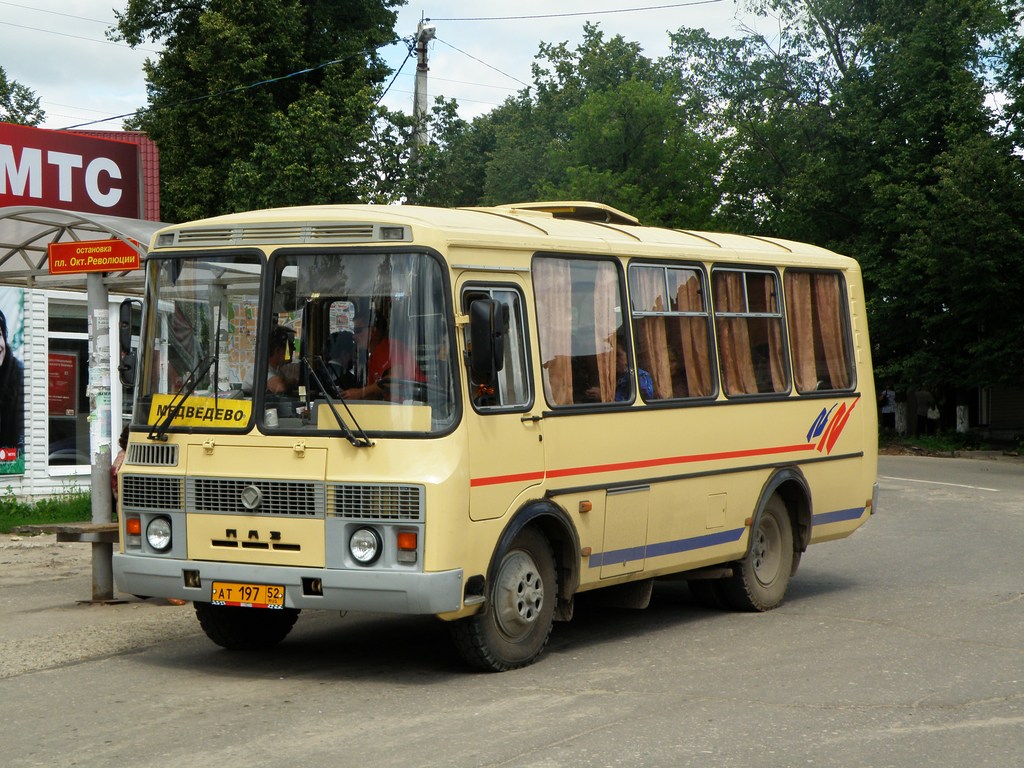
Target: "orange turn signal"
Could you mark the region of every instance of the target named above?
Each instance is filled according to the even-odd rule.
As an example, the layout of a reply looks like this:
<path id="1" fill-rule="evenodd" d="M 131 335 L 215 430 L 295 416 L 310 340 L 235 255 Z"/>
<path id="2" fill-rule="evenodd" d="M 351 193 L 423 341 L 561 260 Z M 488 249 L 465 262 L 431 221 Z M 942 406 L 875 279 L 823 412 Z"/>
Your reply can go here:
<path id="1" fill-rule="evenodd" d="M 397 535 L 397 546 L 400 551 L 415 551 L 417 548 L 418 536 L 416 532 L 399 532 Z"/>
<path id="2" fill-rule="evenodd" d="M 130 517 L 126 519 L 125 527 L 127 535 L 140 536 L 141 534 L 141 519 L 137 517 Z"/>

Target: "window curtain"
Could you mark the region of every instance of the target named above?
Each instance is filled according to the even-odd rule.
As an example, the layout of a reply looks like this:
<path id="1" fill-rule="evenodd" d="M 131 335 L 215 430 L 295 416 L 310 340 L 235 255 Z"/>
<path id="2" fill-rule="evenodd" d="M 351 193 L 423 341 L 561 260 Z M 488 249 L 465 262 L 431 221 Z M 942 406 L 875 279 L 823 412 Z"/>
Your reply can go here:
<path id="1" fill-rule="evenodd" d="M 829 389 L 849 388 L 852 379 L 843 323 L 845 307 L 841 294 L 842 283 L 839 274 L 798 272 L 786 273 L 786 294 L 789 332 L 791 340 L 794 367 L 798 392 L 816 391 L 827 370 L 828 380 L 822 384 Z"/>
<path id="2" fill-rule="evenodd" d="M 779 298 L 775 275 L 764 275 L 765 300 L 768 311 L 778 313 L 779 318 L 767 318 L 767 329 L 771 378 L 774 392 L 783 392 L 788 390 L 788 383 L 784 356 L 786 352 L 783 339 Z"/>
<path id="3" fill-rule="evenodd" d="M 558 406 L 573 403 L 572 348 L 572 312 L 571 273 L 569 263 L 563 260 L 538 258 L 535 263 L 534 270 L 539 334 L 546 393 L 549 402 Z"/>
<path id="4" fill-rule="evenodd" d="M 720 317 L 717 313 L 738 313 L 747 311 L 744 296 L 743 274 L 738 272 L 720 271 L 715 274 L 715 294 L 716 320 L 723 384 L 727 394 L 732 395 L 756 393 L 758 389 L 751 350 L 747 317 Z"/>
<path id="5" fill-rule="evenodd" d="M 616 337 L 618 330 L 615 310 L 618 306 L 618 284 L 616 268 L 610 263 L 597 263 L 595 267 L 594 286 L 595 340 L 596 359 L 601 402 L 612 402 L 615 398 L 616 382 Z"/>
<path id="6" fill-rule="evenodd" d="M 651 375 L 655 399 L 667 399 L 673 397 L 673 387 L 665 318 L 661 317 L 643 317 L 636 320 L 637 337 L 641 366 Z M 665 271 L 660 267 L 656 269 L 638 269 L 633 272 L 635 279 L 632 286 L 634 291 L 633 306 L 635 310 L 665 312 Z"/>
<path id="7" fill-rule="evenodd" d="M 827 367 L 830 375 L 832 387 L 837 389 L 848 388 L 852 382 L 842 319 L 846 303 L 841 301 L 841 282 L 838 274 L 816 273 L 814 277 L 814 289 L 817 306 L 817 313 Z"/>
<path id="8" fill-rule="evenodd" d="M 789 334 L 793 358 L 794 374 L 798 391 L 803 392 L 814 391 L 817 387 L 817 376 L 814 346 L 814 326 L 811 293 L 811 274 L 803 272 L 787 272 L 785 279 Z"/>
<path id="9" fill-rule="evenodd" d="M 712 392 L 710 361 L 708 343 L 707 320 L 703 317 L 678 317 L 684 368 L 689 397 L 708 397 Z M 700 291 L 700 279 L 692 277 L 677 287 L 677 309 L 682 312 L 705 312 Z"/>

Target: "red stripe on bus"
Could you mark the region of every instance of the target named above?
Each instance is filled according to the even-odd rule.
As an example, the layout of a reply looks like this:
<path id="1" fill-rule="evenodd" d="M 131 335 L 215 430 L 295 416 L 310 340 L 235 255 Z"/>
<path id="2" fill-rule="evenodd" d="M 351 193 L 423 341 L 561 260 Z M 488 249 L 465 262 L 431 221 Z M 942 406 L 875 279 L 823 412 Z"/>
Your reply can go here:
<path id="1" fill-rule="evenodd" d="M 473 487 L 529 481 L 560 478 L 591 474 L 598 474 L 681 464 L 775 455 L 815 450 L 815 443 L 803 443 L 795 445 L 670 457 L 636 461 L 558 469 L 545 472 L 533 472 L 471 479 L 470 485 Z"/>
<path id="2" fill-rule="evenodd" d="M 530 481 L 539 481 L 544 479 L 545 475 L 544 471 L 537 471 L 533 472 L 477 478 L 471 479 L 470 486 L 474 487 Z"/>

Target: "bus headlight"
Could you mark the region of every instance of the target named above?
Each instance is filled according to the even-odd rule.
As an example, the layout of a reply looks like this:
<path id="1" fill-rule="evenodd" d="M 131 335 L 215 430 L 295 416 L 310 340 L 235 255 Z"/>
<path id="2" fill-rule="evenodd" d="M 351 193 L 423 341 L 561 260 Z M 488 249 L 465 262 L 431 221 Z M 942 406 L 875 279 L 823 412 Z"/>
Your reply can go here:
<path id="1" fill-rule="evenodd" d="M 161 516 L 153 518 L 146 527 L 146 538 L 150 547 L 159 552 L 163 552 L 169 549 L 171 545 L 172 535 L 171 524 L 169 519 Z"/>
<path id="2" fill-rule="evenodd" d="M 356 530 L 350 538 L 349 547 L 352 556 L 360 565 L 371 565 L 379 558 L 382 548 L 382 541 L 378 532 L 371 528 L 364 527 Z"/>

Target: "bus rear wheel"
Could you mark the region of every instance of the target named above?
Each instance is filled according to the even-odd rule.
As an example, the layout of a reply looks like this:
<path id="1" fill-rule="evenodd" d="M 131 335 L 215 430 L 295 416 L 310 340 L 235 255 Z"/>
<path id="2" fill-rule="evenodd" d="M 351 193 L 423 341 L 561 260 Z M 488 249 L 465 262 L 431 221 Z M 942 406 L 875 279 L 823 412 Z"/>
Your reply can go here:
<path id="1" fill-rule="evenodd" d="M 218 645 L 231 650 L 262 650 L 277 646 L 289 633 L 297 620 L 299 609 L 263 609 L 213 605 L 205 602 L 194 602 L 195 610 L 200 624 L 208 638 Z"/>
<path id="2" fill-rule="evenodd" d="M 470 665 L 483 670 L 500 672 L 527 666 L 537 659 L 546 645 L 552 629 L 557 590 L 557 581 L 554 558 L 548 540 L 536 530 L 528 528 L 518 534 L 507 551 L 503 553 L 488 591 L 488 605 L 481 613 L 453 623 L 452 631 L 455 644 L 461 656 Z"/>
<path id="3" fill-rule="evenodd" d="M 755 527 L 751 532 L 751 543 L 747 555 L 737 564 L 734 576 L 722 580 L 717 584 L 719 596 L 734 610 L 757 612 L 774 609 L 783 602 L 793 568 L 794 557 L 793 530 L 788 510 L 780 497 L 772 496 L 767 503 Z"/>

